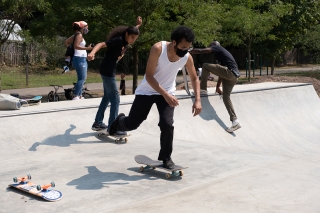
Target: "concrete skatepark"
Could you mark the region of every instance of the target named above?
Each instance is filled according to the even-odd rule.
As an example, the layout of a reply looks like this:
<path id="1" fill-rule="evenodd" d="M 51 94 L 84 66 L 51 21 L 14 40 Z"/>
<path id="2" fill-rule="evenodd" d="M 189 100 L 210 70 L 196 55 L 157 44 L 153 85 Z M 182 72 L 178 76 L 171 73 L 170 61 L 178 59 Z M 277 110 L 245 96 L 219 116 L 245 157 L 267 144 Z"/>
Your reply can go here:
<path id="1" fill-rule="evenodd" d="M 311 84 L 283 83 L 263 83 L 236 86 L 231 97 L 242 128 L 230 135 L 224 129 L 231 124 L 222 99 L 214 93 L 215 88 L 209 88 L 209 97 L 202 97 L 203 112 L 199 116 L 193 117 L 191 112 L 192 100 L 184 91 L 177 91 L 179 105 L 175 110 L 174 122 L 175 132 L 172 160 L 178 165 L 190 167 L 184 171 L 184 176 L 166 179 L 165 174 L 162 170 L 147 171 L 142 174 L 139 170 L 140 165 L 134 161 L 134 156 L 141 154 L 157 159 L 160 144 L 159 140 L 158 113 L 155 104 L 147 119 L 138 129 L 131 132 L 128 143 L 115 144 L 109 137 L 97 137 L 97 133 L 92 131 L 91 127 L 101 98 L 76 101 L 68 101 L 52 103 L 43 103 L 38 106 L 32 106 L 13 111 L 0 111 L 0 153 L 1 169 L 0 212 L 173 212 L 320 212 L 320 130 L 320 105 L 319 98 Z M 8 187 L 14 177 L 24 176 L 31 173 L 33 183 L 44 184 L 54 181 L 57 189 L 63 193 L 63 199 L 57 202 L 47 202 L 42 199 Z M 121 96 L 120 111 L 128 115 L 134 96 Z M 105 115 L 105 123 L 108 117 L 109 108 Z"/>

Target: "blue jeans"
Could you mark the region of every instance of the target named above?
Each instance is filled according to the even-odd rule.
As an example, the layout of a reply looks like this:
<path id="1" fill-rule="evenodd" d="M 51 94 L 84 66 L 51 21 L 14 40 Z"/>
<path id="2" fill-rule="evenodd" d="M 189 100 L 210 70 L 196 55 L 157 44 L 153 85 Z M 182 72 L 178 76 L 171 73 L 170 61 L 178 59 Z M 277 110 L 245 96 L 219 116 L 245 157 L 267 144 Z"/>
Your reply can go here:
<path id="1" fill-rule="evenodd" d="M 118 113 L 120 101 L 119 93 L 117 88 L 116 79 L 115 77 L 109 77 L 102 75 L 101 76 L 103 81 L 104 95 L 99 106 L 98 111 L 96 115 L 95 121 L 97 124 L 101 124 L 103 122 L 104 116 L 105 111 L 110 101 L 111 104 L 109 117 L 108 124 L 108 128 L 109 128 L 111 124 L 115 119 L 118 115 Z"/>
<path id="2" fill-rule="evenodd" d="M 82 96 L 82 88 L 84 84 L 87 77 L 87 71 L 88 65 L 85 57 L 83 57 L 73 56 L 72 60 L 72 64 L 75 69 L 76 69 L 78 80 L 76 85 L 75 86 L 74 96 Z"/>

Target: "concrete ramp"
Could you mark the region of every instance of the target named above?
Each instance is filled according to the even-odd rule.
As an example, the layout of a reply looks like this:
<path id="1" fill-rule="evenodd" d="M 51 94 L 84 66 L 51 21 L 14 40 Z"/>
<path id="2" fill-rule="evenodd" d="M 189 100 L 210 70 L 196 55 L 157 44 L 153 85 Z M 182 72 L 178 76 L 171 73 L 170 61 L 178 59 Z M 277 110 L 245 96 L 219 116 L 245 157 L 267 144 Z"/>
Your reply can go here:
<path id="1" fill-rule="evenodd" d="M 224 129 L 231 124 L 222 100 L 218 95 L 214 95 L 214 88 L 209 89 L 209 97 L 202 97 L 203 111 L 200 116 L 193 117 L 191 112 L 193 100 L 183 91 L 178 91 L 179 105 L 175 111 L 174 124 L 175 128 L 173 160 L 176 164 L 189 167 L 183 176 L 166 180 L 164 171 L 158 170 L 139 172 L 139 165 L 134 160 L 135 155 L 143 154 L 156 159 L 159 151 L 159 141 L 158 112 L 154 105 L 146 121 L 136 130 L 132 131 L 128 143 L 115 144 L 109 137 L 98 137 L 96 132 L 90 131 L 100 99 L 46 103 L 14 111 L 0 111 L 0 185 L 4 188 L 0 192 L 1 212 L 172 212 L 320 212 L 320 205 L 318 201 L 320 197 L 320 100 L 311 84 L 263 83 L 247 85 L 237 85 L 231 97 L 242 128 L 230 135 Z M 57 189 L 63 193 L 62 201 L 50 203 L 28 194 L 7 187 L 15 176 L 24 176 L 31 173 L 33 182 L 41 185 L 54 181 Z M 134 96 L 121 96 L 120 111 L 128 115 Z M 108 118 L 109 107 L 104 117 Z"/>

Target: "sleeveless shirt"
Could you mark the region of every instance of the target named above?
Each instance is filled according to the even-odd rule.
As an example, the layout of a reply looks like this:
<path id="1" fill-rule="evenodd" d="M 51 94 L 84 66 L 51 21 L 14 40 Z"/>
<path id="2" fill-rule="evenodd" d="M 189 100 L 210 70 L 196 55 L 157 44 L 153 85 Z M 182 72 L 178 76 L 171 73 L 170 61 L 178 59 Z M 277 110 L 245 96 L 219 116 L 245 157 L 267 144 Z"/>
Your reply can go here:
<path id="1" fill-rule="evenodd" d="M 176 78 L 178 71 L 182 69 L 183 65 L 184 67 L 189 57 L 189 53 L 188 53 L 177 61 L 175 62 L 170 62 L 168 58 L 167 51 L 167 43 L 166 41 L 162 41 L 162 51 L 158 59 L 158 63 L 155 70 L 154 77 L 162 88 L 168 92 L 169 94 L 174 95 L 174 91 L 176 90 Z M 160 95 L 159 93 L 152 88 L 149 84 L 146 79 L 146 75 L 145 74 L 144 78 L 141 83 L 137 88 L 135 92 L 136 95 Z"/>

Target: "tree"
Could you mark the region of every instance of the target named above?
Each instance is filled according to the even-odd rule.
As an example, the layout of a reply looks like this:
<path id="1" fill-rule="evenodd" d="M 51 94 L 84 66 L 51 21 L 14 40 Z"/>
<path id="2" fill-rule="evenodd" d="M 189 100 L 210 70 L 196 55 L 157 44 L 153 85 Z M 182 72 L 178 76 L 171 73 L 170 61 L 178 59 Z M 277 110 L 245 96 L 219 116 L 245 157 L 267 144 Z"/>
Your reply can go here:
<path id="1" fill-rule="evenodd" d="M 303 35 L 300 35 L 298 39 L 300 46 L 304 49 L 306 53 L 311 54 L 312 54 L 312 62 L 315 63 L 320 63 L 320 43 L 317 41 L 319 41 L 320 33 L 320 24 L 318 24 L 314 26 Z"/>
<path id="2" fill-rule="evenodd" d="M 270 32 L 274 27 L 280 24 L 280 18 L 289 13 L 291 8 L 291 4 L 284 4 L 280 1 L 274 2 L 272 3 L 268 0 L 261 0 L 257 1 L 249 0 L 245 1 L 237 0 L 227 0 L 223 2 L 224 10 L 224 16 L 220 17 L 220 21 L 224 27 L 222 32 L 224 36 L 222 40 L 225 46 L 231 45 L 236 46 L 243 46 L 246 48 L 249 61 L 251 58 L 251 50 L 253 49 L 253 45 L 258 42 L 262 42 L 268 39 L 272 40 L 274 37 Z M 250 62 L 249 65 L 249 73 L 248 77 L 250 82 Z M 261 8 L 268 8 L 264 10 Z"/>
<path id="3" fill-rule="evenodd" d="M 0 47 L 6 42 L 9 37 L 10 34 L 14 31 L 15 25 L 16 24 L 20 24 L 20 25 L 30 18 L 31 16 L 32 18 L 32 13 L 38 11 L 43 11 L 47 10 L 50 6 L 45 0 L 1 0 L 0 3 L 0 10 L 1 12 L 0 19 L 6 19 L 10 21 L 2 22 L 3 24 L 0 29 Z M 1 74 L 0 76 L 0 92 L 1 90 Z M 22 33 L 26 33 L 28 32 L 24 32 Z"/>
<path id="4" fill-rule="evenodd" d="M 271 74 L 274 75 L 274 68 L 276 59 L 280 57 L 280 56 L 284 51 L 292 49 L 297 42 L 298 44 L 298 38 L 304 35 L 315 25 L 319 23 L 320 19 L 320 15 L 319 11 L 320 7 L 320 1 L 300 0 L 283 0 L 282 2 L 285 4 L 291 4 L 290 12 L 285 14 L 284 16 L 280 17 L 280 24 L 274 26 L 270 33 L 273 37 L 256 46 L 260 49 L 265 50 L 265 55 L 271 59 Z M 279 1 L 272 1 L 271 3 L 277 2 Z"/>

